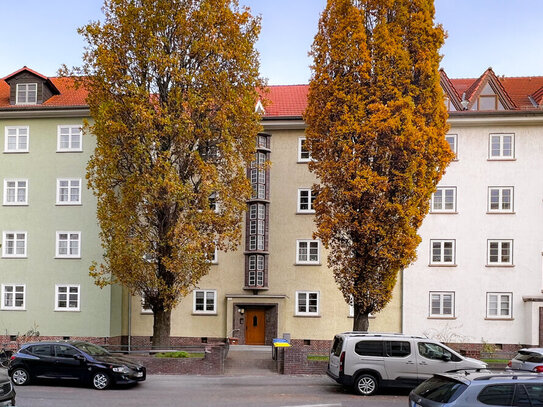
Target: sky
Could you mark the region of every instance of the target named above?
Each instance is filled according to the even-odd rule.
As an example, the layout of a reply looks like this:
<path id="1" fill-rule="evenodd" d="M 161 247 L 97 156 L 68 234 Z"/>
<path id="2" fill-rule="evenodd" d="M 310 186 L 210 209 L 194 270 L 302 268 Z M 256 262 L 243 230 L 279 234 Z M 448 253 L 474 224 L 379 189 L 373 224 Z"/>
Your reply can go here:
<path id="1" fill-rule="evenodd" d="M 540 37 L 540 22 L 543 16 L 543 0 L 435 0 L 436 10 L 436 23 L 441 23 L 449 35 L 441 52 L 443 56 L 442 66 L 450 78 L 477 78 L 490 66 L 497 75 L 514 76 L 543 76 L 543 48 Z M 84 42 L 76 29 L 92 21 L 102 19 L 102 0 L 0 0 L 3 17 L 0 27 L 0 79 L 25 65 L 47 76 L 55 76 L 60 65 L 81 66 Z M 267 79 L 270 85 L 303 84 L 309 81 L 311 60 L 308 55 L 314 36 L 317 31 L 319 16 L 326 4 L 326 0 L 239 0 L 240 4 L 249 6 L 255 15 L 260 15 L 262 19 L 262 31 L 257 46 L 261 60 L 261 75 Z M 24 16 L 24 25 L 21 19 L 16 16 Z"/>

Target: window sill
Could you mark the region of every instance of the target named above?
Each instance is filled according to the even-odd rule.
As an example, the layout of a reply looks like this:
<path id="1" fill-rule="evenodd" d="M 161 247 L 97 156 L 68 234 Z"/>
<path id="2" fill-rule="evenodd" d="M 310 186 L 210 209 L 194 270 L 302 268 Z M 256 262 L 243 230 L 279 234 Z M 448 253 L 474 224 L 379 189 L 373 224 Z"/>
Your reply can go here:
<path id="1" fill-rule="evenodd" d="M 297 163 L 300 164 L 306 164 L 312 160 L 298 160 Z"/>
<path id="2" fill-rule="evenodd" d="M 444 214 L 447 215 L 454 215 L 459 213 L 456 211 L 430 211 L 429 214 L 438 215 Z"/>
<path id="3" fill-rule="evenodd" d="M 298 211 L 297 210 L 296 215 L 314 215 L 315 213 L 315 211 Z"/>
<path id="4" fill-rule="evenodd" d="M 217 312 L 192 312 L 191 315 L 196 316 L 216 316 L 218 315 Z"/>
<path id="5" fill-rule="evenodd" d="M 16 207 L 21 206 L 25 207 L 30 205 L 27 203 L 21 203 L 17 204 L 9 203 L 4 203 L 3 206 L 8 207 Z"/>
<path id="6" fill-rule="evenodd" d="M 24 151 L 22 150 L 20 151 L 5 151 L 2 153 L 7 154 L 26 154 L 30 152 L 28 150 Z"/>
<path id="7" fill-rule="evenodd" d="M 441 264 L 433 263 L 435 264 L 430 263 L 432 264 L 428 264 L 428 267 L 457 267 L 457 264 Z"/>
<path id="8" fill-rule="evenodd" d="M 318 262 L 320 263 L 296 263 L 293 265 L 298 266 L 322 266 L 322 263 Z"/>
<path id="9" fill-rule="evenodd" d="M 55 256 L 54 259 L 67 260 L 81 260 L 81 256 L 76 257 L 62 256 Z"/>
<path id="10" fill-rule="evenodd" d="M 84 151 L 82 150 L 57 150 L 56 153 L 81 153 Z"/>
<path id="11" fill-rule="evenodd" d="M 25 255 L 26 256 L 7 256 L 5 255 L 0 258 L 5 259 L 26 259 L 29 258 Z"/>
<path id="12" fill-rule="evenodd" d="M 315 314 L 317 315 L 307 314 L 294 314 L 294 317 L 311 318 L 321 318 L 321 315 Z"/>
<path id="13" fill-rule="evenodd" d="M 516 158 L 510 158 L 506 157 L 502 158 L 496 157 L 498 158 L 488 158 L 487 161 L 516 161 Z"/>
<path id="14" fill-rule="evenodd" d="M 53 311 L 58 312 L 82 312 L 78 309 L 56 309 Z"/>
<path id="15" fill-rule="evenodd" d="M 16 308 L 2 308 L 0 311 L 26 311 L 26 309 Z"/>
<path id="16" fill-rule="evenodd" d="M 483 318 L 486 320 L 493 321 L 512 321 L 515 319 L 511 317 L 496 318 L 488 317 Z"/>
<path id="17" fill-rule="evenodd" d="M 490 268 L 495 268 L 493 267 L 500 268 L 513 268 L 516 266 L 512 264 L 502 264 L 504 265 L 498 264 L 486 264 L 485 267 Z"/>
<path id="18" fill-rule="evenodd" d="M 427 319 L 438 320 L 455 320 L 458 318 L 454 316 L 428 316 Z"/>
<path id="19" fill-rule="evenodd" d="M 58 203 L 58 202 L 54 205 L 59 206 L 82 206 L 82 203 Z"/>
<path id="20" fill-rule="evenodd" d="M 512 215 L 517 213 L 515 212 L 508 212 L 504 211 L 500 212 L 496 211 L 487 211 L 486 214 L 493 215 Z"/>

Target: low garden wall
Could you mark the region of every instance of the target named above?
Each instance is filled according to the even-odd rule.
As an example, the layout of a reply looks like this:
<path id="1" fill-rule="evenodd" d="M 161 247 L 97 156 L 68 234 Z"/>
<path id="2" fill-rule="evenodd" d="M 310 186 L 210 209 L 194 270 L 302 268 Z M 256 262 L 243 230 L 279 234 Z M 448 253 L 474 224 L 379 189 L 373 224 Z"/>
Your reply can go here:
<path id="1" fill-rule="evenodd" d="M 133 354 L 128 357 L 146 366 L 147 374 L 181 375 L 185 374 L 190 375 L 223 375 L 225 371 L 225 361 L 228 350 L 228 345 L 219 343 L 206 346 L 201 349 L 204 354 L 204 358 L 196 358 L 192 357 L 186 358 L 178 358 L 158 357 L 146 354 Z"/>
<path id="2" fill-rule="evenodd" d="M 290 347 L 281 347 L 277 348 L 276 367 L 278 373 L 290 375 L 322 375 L 326 374 L 328 364 L 328 360 L 313 360 L 313 357 L 324 356 L 329 354 L 327 353 L 324 355 L 322 351 L 313 348 L 309 346 L 298 346 L 294 345 Z"/>

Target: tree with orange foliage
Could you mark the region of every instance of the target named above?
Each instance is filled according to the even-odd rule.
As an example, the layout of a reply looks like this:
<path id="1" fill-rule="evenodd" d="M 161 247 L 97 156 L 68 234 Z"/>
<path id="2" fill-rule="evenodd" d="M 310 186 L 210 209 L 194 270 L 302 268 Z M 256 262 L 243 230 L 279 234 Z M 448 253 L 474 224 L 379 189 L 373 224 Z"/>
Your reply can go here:
<path id="1" fill-rule="evenodd" d="M 83 67 L 75 70 L 83 78 L 83 84 L 89 92 L 88 102 L 93 120 L 86 129 L 96 137 L 97 145 L 88 167 L 87 178 L 98 200 L 98 215 L 105 261 L 90 267 L 98 285 L 119 283 L 143 298 L 154 313 L 152 346 L 169 346 L 171 311 L 210 269 L 211 257 L 216 249 L 224 251 L 236 248 L 241 238 L 242 219 L 251 190 L 246 175 L 246 165 L 253 157 L 260 119 L 254 108 L 258 89 L 264 85 L 259 77 L 258 55 L 254 46 L 260 31 L 260 19 L 252 16 L 247 8 L 240 9 L 237 0 L 104 0 L 105 21 L 90 23 L 79 30 L 87 42 Z"/>
<path id="2" fill-rule="evenodd" d="M 439 49 L 444 40 L 443 28 L 434 25 L 434 0 L 328 0 L 311 51 L 314 61 L 305 116 L 307 144 L 313 160 L 308 166 L 318 177 L 315 205 L 317 230 L 315 234 L 329 250 L 328 263 L 346 300 L 354 303 L 354 330 L 367 331 L 369 326 L 368 314 L 381 310 L 390 300 L 398 273 L 416 259 L 416 249 L 420 241 L 417 231 L 429 209 L 429 200 L 453 155 L 444 137 L 447 130 L 447 115 L 439 82 Z"/>

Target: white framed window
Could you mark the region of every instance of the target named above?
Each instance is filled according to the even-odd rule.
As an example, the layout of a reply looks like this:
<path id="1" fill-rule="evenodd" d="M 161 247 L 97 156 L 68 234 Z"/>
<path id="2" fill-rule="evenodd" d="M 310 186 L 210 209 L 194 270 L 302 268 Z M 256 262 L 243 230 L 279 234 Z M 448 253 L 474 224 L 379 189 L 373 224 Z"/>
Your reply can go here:
<path id="1" fill-rule="evenodd" d="M 500 266 L 504 265 L 508 266 L 513 265 L 513 240 L 488 240 L 488 254 L 487 261 L 488 265 L 495 265 Z"/>
<path id="2" fill-rule="evenodd" d="M 216 246 L 211 254 L 210 263 L 213 264 L 218 264 L 218 247 L 217 249 Z"/>
<path id="3" fill-rule="evenodd" d="M 431 240 L 430 243 L 431 248 L 430 261 L 431 265 L 455 265 L 455 240 Z"/>
<path id="4" fill-rule="evenodd" d="M 301 136 L 298 140 L 298 162 L 307 162 L 311 160 L 310 152 L 307 148 L 306 143 L 306 138 Z"/>
<path id="5" fill-rule="evenodd" d="M 141 306 L 141 313 L 146 314 L 152 314 L 153 312 L 151 308 L 148 304 L 146 304 L 145 298 L 145 294 L 142 293 L 140 298 Z"/>
<path id="6" fill-rule="evenodd" d="M 72 285 L 57 284 L 55 287 L 55 311 L 80 311 L 80 285 Z"/>
<path id="7" fill-rule="evenodd" d="M 456 213 L 456 187 L 438 187 L 432 195 L 431 200 L 431 213 Z"/>
<path id="8" fill-rule="evenodd" d="M 490 134 L 489 139 L 489 159 L 514 159 L 514 133 L 506 133 L 504 134 Z"/>
<path id="9" fill-rule="evenodd" d="M 82 130 L 81 125 L 59 125 L 57 132 L 57 152 L 74 151 L 82 151 Z"/>
<path id="10" fill-rule="evenodd" d="M 296 260 L 296 264 L 319 264 L 320 260 L 320 245 L 318 240 L 297 240 L 296 244 L 297 254 Z"/>
<path id="11" fill-rule="evenodd" d="M 430 317 L 454 317 L 455 308 L 454 297 L 454 292 L 430 292 L 430 305 L 429 309 L 430 313 Z"/>
<path id="12" fill-rule="evenodd" d="M 265 260 L 264 255 L 249 255 L 248 268 L 249 269 L 248 276 L 248 286 L 264 286 L 264 280 Z"/>
<path id="13" fill-rule="evenodd" d="M 55 253 L 57 258 L 81 258 L 81 232 L 77 231 L 56 231 L 56 249 Z"/>
<path id="14" fill-rule="evenodd" d="M 302 188 L 298 189 L 297 212 L 302 213 L 313 213 L 315 212 L 313 204 L 316 196 L 312 189 L 308 188 Z"/>
<path id="15" fill-rule="evenodd" d="M 216 314 L 217 311 L 216 304 L 217 293 L 216 290 L 193 290 L 193 312 L 201 314 Z"/>
<path id="16" fill-rule="evenodd" d="M 57 194 L 56 205 L 77 205 L 81 204 L 81 179 L 57 179 Z"/>
<path id="17" fill-rule="evenodd" d="M 445 138 L 448 143 L 451 150 L 454 153 L 455 157 L 456 160 L 457 156 L 457 135 L 455 134 L 448 134 L 444 136 L 446 137 Z"/>
<path id="18" fill-rule="evenodd" d="M 23 258 L 27 256 L 27 232 L 23 231 L 4 231 L 3 233 L 2 256 L 4 257 Z"/>
<path id="19" fill-rule="evenodd" d="M 312 316 L 319 315 L 319 292 L 315 291 L 296 291 L 296 302 L 295 315 L 302 316 Z"/>
<path id="20" fill-rule="evenodd" d="M 2 298 L 1 309 L 6 310 L 25 310 L 25 285 L 9 284 L 2 284 L 1 290 Z"/>
<path id="21" fill-rule="evenodd" d="M 23 84 L 16 84 L 16 104 L 37 104 L 37 83 L 25 83 Z"/>
<path id="22" fill-rule="evenodd" d="M 4 153 L 12 153 L 29 152 L 29 126 L 5 126 L 5 140 Z"/>
<path id="23" fill-rule="evenodd" d="M 512 293 L 507 293 L 487 292 L 487 307 L 486 318 L 512 318 Z"/>
<path id="24" fill-rule="evenodd" d="M 3 205 L 28 205 L 28 179 L 4 179 L 4 192 Z"/>
<path id="25" fill-rule="evenodd" d="M 488 212 L 497 213 L 512 213 L 513 209 L 514 187 L 488 187 Z"/>

